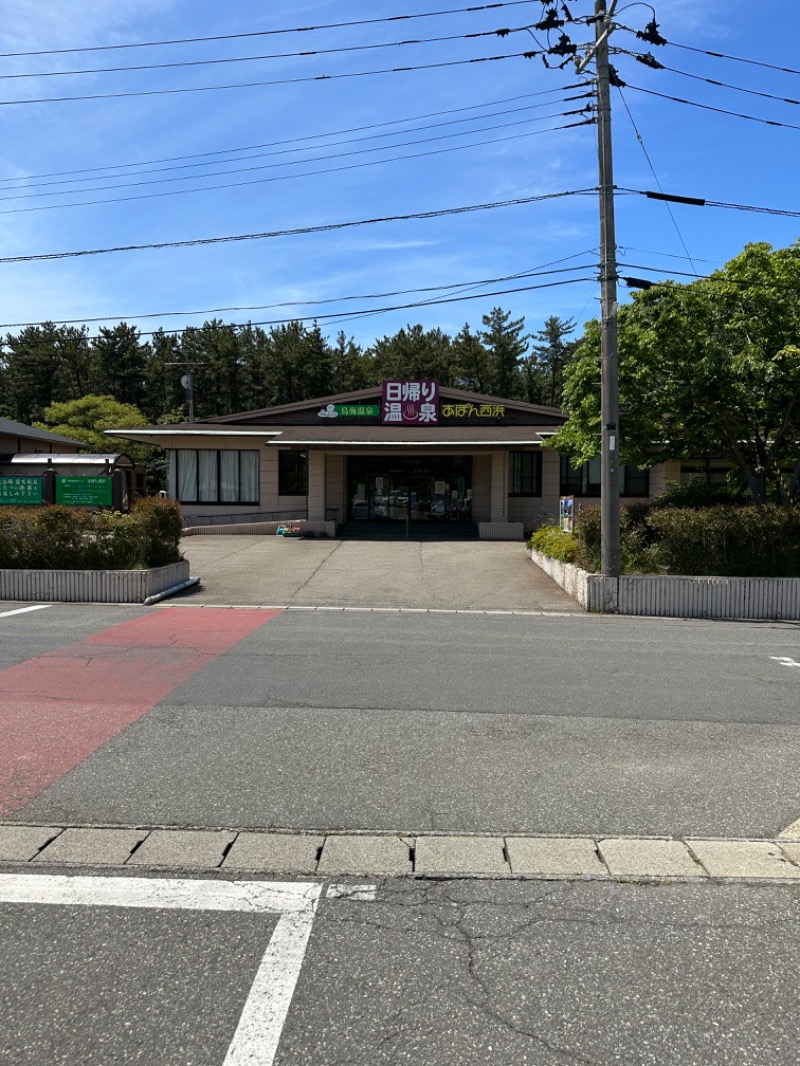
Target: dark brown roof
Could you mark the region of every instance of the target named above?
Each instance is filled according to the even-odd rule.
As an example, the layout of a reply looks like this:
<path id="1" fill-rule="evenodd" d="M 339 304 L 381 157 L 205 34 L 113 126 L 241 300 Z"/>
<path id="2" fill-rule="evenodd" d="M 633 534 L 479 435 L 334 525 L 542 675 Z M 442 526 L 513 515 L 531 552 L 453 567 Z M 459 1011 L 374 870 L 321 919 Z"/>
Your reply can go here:
<path id="1" fill-rule="evenodd" d="M 259 424 L 261 420 L 271 423 L 279 422 L 283 416 L 291 416 L 301 412 L 316 411 L 330 403 L 339 404 L 363 404 L 368 401 L 380 404 L 383 390 L 378 385 L 370 388 L 251 411 L 222 416 L 208 420 L 208 424 L 234 424 L 238 423 Z M 447 387 L 439 387 L 441 402 L 450 401 L 464 403 L 502 405 L 508 409 L 561 422 L 567 420 L 560 409 L 536 404 Z"/>

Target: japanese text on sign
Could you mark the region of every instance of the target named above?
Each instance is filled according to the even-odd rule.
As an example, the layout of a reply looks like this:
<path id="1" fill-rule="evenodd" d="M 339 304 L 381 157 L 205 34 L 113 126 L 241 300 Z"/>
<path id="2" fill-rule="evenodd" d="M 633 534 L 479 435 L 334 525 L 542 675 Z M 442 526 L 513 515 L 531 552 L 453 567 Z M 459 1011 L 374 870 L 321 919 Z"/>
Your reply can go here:
<path id="1" fill-rule="evenodd" d="M 441 411 L 443 417 L 470 418 L 496 418 L 505 416 L 505 406 L 496 404 L 483 404 L 462 403 L 458 404 L 443 404 Z"/>
<path id="2" fill-rule="evenodd" d="M 56 477 L 56 503 L 71 506 L 112 507 L 112 482 L 110 477 L 106 476 L 98 477 Z"/>
<path id="3" fill-rule="evenodd" d="M 411 425 L 439 424 L 439 387 L 437 381 L 384 381 L 382 399 L 382 424 Z"/>
<path id="4" fill-rule="evenodd" d="M 29 477 L 0 477 L 0 504 L 20 506 L 29 505 L 39 505 L 43 503 L 42 481 L 40 477 L 33 476 Z"/>

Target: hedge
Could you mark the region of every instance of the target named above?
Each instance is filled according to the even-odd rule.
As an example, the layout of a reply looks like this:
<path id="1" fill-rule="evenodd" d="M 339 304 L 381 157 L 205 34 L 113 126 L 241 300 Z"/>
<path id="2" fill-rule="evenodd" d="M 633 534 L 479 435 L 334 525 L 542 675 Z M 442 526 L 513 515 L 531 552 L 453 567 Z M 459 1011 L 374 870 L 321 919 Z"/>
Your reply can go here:
<path id="1" fill-rule="evenodd" d="M 145 569 L 175 563 L 182 558 L 179 549 L 182 521 L 179 505 L 173 501 L 147 498 L 137 502 L 130 513 L 78 511 L 64 506 L 28 507 L 3 507 L 0 511 L 0 569 L 92 570 L 108 569 L 113 570 Z"/>
<path id="2" fill-rule="evenodd" d="M 528 547 L 556 560 L 566 563 L 573 563 L 578 546 L 578 540 L 573 534 L 563 531 L 558 527 L 545 526 L 535 531 L 528 542 Z"/>
<path id="3" fill-rule="evenodd" d="M 622 572 L 627 573 L 665 573 L 696 576 L 800 577 L 800 508 L 772 504 L 739 506 L 728 504 L 697 508 L 664 506 L 656 503 L 633 505 L 620 509 Z M 592 507 L 581 512 L 576 522 L 578 545 L 574 562 L 583 568 L 595 572 L 600 570 L 600 508 Z"/>

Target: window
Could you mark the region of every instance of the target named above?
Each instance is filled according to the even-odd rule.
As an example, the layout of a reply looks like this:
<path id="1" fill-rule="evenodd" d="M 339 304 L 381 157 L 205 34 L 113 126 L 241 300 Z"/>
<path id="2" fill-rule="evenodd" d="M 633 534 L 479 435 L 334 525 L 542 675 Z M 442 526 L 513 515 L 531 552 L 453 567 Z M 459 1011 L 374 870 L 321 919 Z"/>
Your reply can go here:
<path id="1" fill-rule="evenodd" d="M 280 496 L 306 496 L 308 492 L 308 456 L 306 452 L 290 451 L 283 450 L 278 452 L 279 458 L 279 486 L 278 491 Z"/>
<path id="2" fill-rule="evenodd" d="M 561 463 L 560 494 L 564 496 L 571 495 L 577 496 L 600 497 L 601 484 L 601 460 L 598 456 L 576 468 L 571 466 L 567 458 L 562 456 Z M 620 469 L 620 495 L 624 497 L 647 497 L 649 493 L 649 471 L 628 464 Z"/>
<path id="3" fill-rule="evenodd" d="M 509 468 L 508 491 L 509 496 L 541 496 L 541 453 L 530 451 L 511 451 L 509 455 Z"/>
<path id="4" fill-rule="evenodd" d="M 185 503 L 259 503 L 259 476 L 258 451 L 195 449 L 178 449 L 169 452 L 168 463 L 168 487 L 170 495 Z"/>

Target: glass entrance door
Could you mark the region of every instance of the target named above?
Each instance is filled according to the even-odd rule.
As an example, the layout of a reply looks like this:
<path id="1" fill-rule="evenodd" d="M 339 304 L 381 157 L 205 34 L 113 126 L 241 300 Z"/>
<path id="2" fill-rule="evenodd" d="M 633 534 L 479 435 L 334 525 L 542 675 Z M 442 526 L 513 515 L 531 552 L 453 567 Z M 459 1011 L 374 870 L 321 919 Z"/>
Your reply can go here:
<path id="1" fill-rule="evenodd" d="M 356 521 L 472 522 L 472 457 L 449 457 L 394 458 L 388 457 L 351 458 L 348 462 L 349 518 Z"/>

